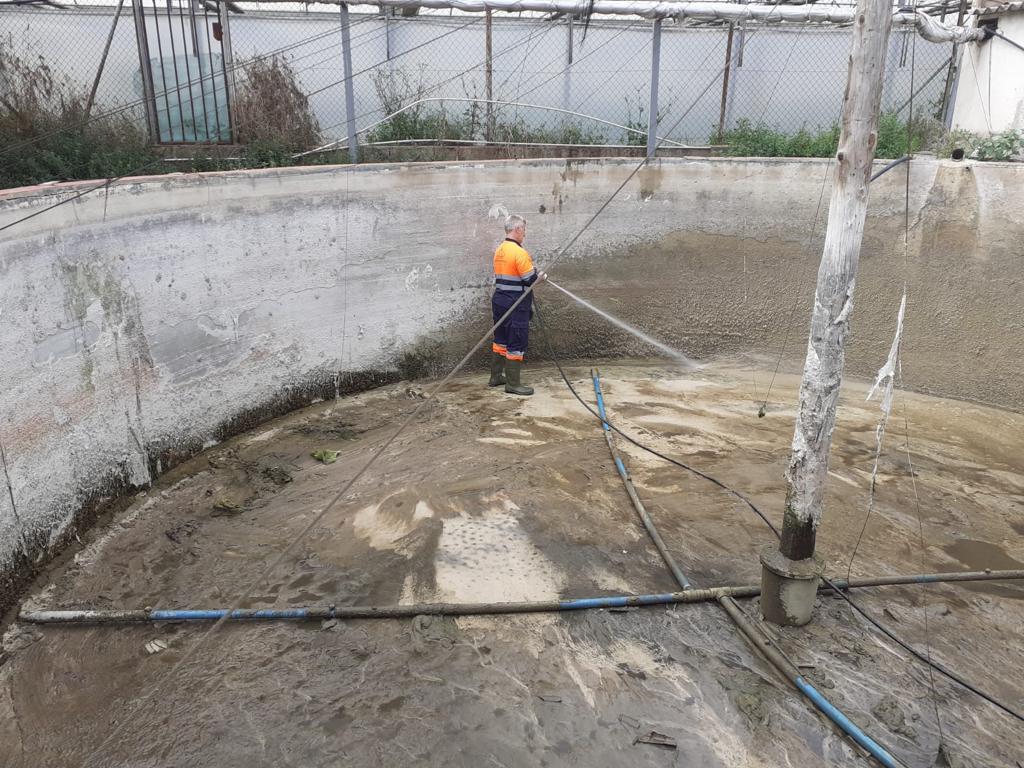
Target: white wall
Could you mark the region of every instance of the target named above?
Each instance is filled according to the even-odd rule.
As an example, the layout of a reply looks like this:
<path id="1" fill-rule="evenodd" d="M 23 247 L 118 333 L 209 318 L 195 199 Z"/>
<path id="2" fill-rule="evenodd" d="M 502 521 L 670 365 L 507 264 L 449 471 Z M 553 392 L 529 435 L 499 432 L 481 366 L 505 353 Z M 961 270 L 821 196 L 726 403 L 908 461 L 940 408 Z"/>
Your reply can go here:
<path id="1" fill-rule="evenodd" d="M 1009 129 L 1024 129 L 1024 52 L 997 37 L 983 44 L 971 44 L 965 48 L 958 80 L 952 126 L 983 135 L 1003 132 Z M 998 32 L 1024 45 L 1024 10 L 1000 15 Z"/>

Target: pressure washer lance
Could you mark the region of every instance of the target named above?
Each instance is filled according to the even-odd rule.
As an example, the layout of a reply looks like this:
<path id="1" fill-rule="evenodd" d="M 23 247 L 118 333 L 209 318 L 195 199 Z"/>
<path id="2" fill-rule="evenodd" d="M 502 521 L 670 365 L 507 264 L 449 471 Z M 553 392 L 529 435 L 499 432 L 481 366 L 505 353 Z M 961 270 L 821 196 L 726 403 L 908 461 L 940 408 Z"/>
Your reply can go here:
<path id="1" fill-rule="evenodd" d="M 698 362 L 618 318 L 597 307 L 556 283 L 548 277 L 546 282 L 578 303 L 582 306 L 600 316 L 609 322 L 632 335 L 638 339 L 662 352 L 669 357 L 687 367 L 692 368 L 698 368 L 703 367 Z"/>

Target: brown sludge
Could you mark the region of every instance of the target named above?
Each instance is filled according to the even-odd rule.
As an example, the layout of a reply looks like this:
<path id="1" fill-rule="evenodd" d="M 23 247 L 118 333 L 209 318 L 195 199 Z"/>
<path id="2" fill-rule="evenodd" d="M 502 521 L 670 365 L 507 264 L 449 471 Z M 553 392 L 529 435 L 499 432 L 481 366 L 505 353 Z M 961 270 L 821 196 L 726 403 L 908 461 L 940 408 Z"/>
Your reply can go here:
<path id="1" fill-rule="evenodd" d="M 712 604 L 615 612 L 224 626 L 197 659 L 149 700 L 93 764 L 142 766 L 435 765 L 468 766 L 863 765 L 865 761 L 758 657 Z M 359 605 L 441 601 L 537 600 L 674 589 L 672 580 L 629 505 L 597 424 L 569 395 L 553 370 L 532 365 L 536 396 L 522 401 L 487 388 L 479 375 L 457 379 L 395 445 L 247 606 Z M 388 435 L 399 417 L 419 403 L 420 385 L 402 384 L 307 408 L 224 443 L 174 470 L 107 527 L 95 530 L 75 560 L 45 576 L 25 608 L 224 608 Z M 1018 445 L 1024 416 L 920 395 L 897 395 L 907 406 L 927 549 L 920 548 L 899 400 L 880 463 L 875 509 L 852 574 L 859 575 L 1020 567 L 1024 463 Z M 5 766 L 79 766 L 206 629 L 182 625 L 42 629 L 14 624 L 3 641 L 8 658 L 0 668 L 0 734 Z M 646 363 L 601 365 L 609 417 L 637 437 L 748 494 L 778 521 L 797 377 L 779 376 L 765 418 L 756 417 L 770 362 L 729 360 L 690 373 Z M 926 675 L 833 597 L 822 595 L 812 625 L 775 634 L 809 679 L 860 725 L 910 766 L 930 765 L 939 746 Z M 1021 703 L 1024 650 L 1010 639 L 1024 634 L 1024 588 L 1005 582 L 863 590 L 859 602 L 918 647 L 924 647 L 922 606 L 928 609 L 935 657 L 1003 700 Z M 721 490 L 620 442 L 641 497 L 683 569 L 697 585 L 756 583 L 761 575 L 756 554 L 773 536 L 751 512 Z M 819 543 L 832 575 L 842 576 L 865 511 L 878 411 L 861 382 L 845 381 Z M 962 766 L 1004 765 L 1022 759 L 1019 723 L 937 676 L 946 748 Z M 591 391 L 586 367 L 569 369 L 586 397 Z M 325 465 L 310 455 L 317 450 L 341 451 L 334 463 Z M 665 736 L 676 749 L 642 742 L 650 732 Z"/>

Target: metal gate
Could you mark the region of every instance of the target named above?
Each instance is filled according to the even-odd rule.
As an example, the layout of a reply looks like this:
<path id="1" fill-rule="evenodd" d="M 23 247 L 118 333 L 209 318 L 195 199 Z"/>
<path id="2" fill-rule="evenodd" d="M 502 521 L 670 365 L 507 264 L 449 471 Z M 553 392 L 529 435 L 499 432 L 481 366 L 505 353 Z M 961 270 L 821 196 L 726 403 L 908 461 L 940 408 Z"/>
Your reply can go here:
<path id="1" fill-rule="evenodd" d="M 212 3 L 195 0 L 132 0 L 141 65 L 137 88 L 145 102 L 150 134 L 153 140 L 162 144 L 219 144 L 232 142 L 232 129 L 229 87 L 231 66 L 226 3 L 222 0 L 219 8 Z"/>

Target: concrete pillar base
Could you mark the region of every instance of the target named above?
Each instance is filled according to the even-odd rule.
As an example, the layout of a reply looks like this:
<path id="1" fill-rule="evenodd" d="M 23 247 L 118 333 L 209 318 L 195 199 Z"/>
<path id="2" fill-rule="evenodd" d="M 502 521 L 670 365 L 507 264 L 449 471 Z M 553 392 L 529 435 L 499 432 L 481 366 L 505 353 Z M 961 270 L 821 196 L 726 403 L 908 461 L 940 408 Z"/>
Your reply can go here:
<path id="1" fill-rule="evenodd" d="M 762 575 L 761 611 L 764 619 L 781 626 L 799 626 L 807 624 L 811 619 L 820 577 L 824 570 L 824 561 L 817 555 L 800 561 L 790 560 L 773 546 L 761 553 Z"/>

